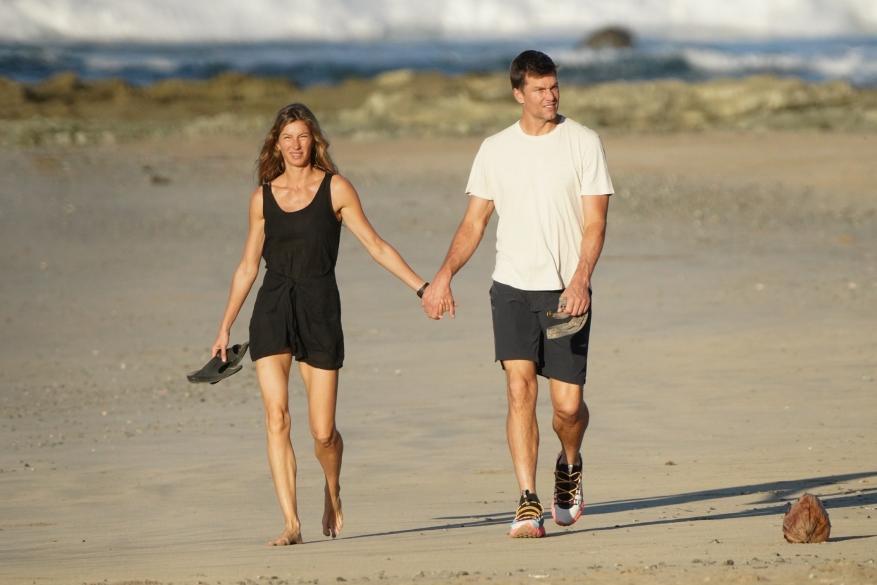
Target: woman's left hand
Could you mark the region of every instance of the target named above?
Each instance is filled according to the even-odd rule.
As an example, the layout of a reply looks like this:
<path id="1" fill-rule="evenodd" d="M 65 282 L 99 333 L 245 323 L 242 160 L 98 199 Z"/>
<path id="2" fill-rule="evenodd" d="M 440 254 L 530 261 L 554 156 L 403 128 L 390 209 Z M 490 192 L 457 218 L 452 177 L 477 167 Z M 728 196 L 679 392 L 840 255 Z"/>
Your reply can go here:
<path id="1" fill-rule="evenodd" d="M 227 350 L 229 339 L 229 331 L 221 330 L 218 334 L 216 340 L 211 349 L 211 357 L 215 357 L 218 353 L 220 355 L 223 362 L 227 362 Z"/>

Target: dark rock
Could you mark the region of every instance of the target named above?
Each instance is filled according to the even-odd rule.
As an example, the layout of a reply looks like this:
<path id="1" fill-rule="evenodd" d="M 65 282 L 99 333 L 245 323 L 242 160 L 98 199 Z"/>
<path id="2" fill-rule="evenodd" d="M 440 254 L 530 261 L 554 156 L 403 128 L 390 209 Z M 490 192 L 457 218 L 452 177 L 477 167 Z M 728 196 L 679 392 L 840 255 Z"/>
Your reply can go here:
<path id="1" fill-rule="evenodd" d="M 94 81 L 88 84 L 87 89 L 88 99 L 95 101 L 107 101 L 121 103 L 136 97 L 136 91 L 134 87 L 122 79 L 114 78 Z"/>
<path id="2" fill-rule="evenodd" d="M 578 46 L 580 48 L 586 47 L 594 49 L 611 48 L 628 48 L 634 46 L 634 36 L 632 32 L 625 28 L 618 26 L 610 26 L 598 30 L 592 33 L 586 38 L 581 41 Z"/>
<path id="3" fill-rule="evenodd" d="M 76 93 L 82 90 L 85 86 L 81 80 L 72 72 L 63 72 L 55 75 L 31 87 L 27 87 L 26 94 L 27 98 L 32 101 L 39 102 L 54 100 L 65 102 L 73 102 Z"/>
<path id="4" fill-rule="evenodd" d="M 25 98 L 25 93 L 23 88 L 20 84 L 2 77 L 0 77 L 0 108 L 5 108 L 14 106 L 18 106 L 24 102 Z"/>

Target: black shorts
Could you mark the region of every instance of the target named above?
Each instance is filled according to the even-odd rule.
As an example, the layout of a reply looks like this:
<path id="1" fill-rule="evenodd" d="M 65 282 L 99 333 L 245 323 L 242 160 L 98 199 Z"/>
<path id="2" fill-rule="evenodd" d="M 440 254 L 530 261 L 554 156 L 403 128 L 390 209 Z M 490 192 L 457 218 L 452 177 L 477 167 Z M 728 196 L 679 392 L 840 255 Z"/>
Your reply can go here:
<path id="1" fill-rule="evenodd" d="M 532 361 L 536 364 L 537 372 L 541 376 L 569 383 L 583 385 L 586 381 L 588 348 L 591 322 L 590 315 L 583 329 L 573 335 L 547 340 L 546 327 L 562 322 L 547 316 L 547 311 L 556 311 L 562 290 L 548 291 L 525 291 L 495 281 L 490 290 L 495 346 L 495 359 L 499 361 L 520 359 Z"/>
<path id="2" fill-rule="evenodd" d="M 295 359 L 321 369 L 335 370 L 342 368 L 344 356 L 344 345 L 341 317 L 340 294 L 333 274 L 313 278 L 293 279 L 269 270 L 257 295 L 250 323 L 250 354 L 253 361 L 266 356 L 290 352 Z"/>

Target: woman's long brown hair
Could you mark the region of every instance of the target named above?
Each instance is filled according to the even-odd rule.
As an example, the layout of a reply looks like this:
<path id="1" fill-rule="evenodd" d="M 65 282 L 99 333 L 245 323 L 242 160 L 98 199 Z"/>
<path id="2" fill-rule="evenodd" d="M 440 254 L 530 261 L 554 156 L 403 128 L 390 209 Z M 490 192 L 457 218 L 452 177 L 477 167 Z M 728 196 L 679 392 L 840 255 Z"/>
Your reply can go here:
<path id="1" fill-rule="evenodd" d="M 337 168 L 328 152 L 330 144 L 322 132 L 315 116 L 308 107 L 300 103 L 293 103 L 284 107 L 279 111 L 271 128 L 266 137 L 257 162 L 259 184 L 268 183 L 283 173 L 285 168 L 282 156 L 277 148 L 280 133 L 289 123 L 300 120 L 306 123 L 313 137 L 314 141 L 310 162 L 313 166 L 329 173 L 337 174 Z"/>

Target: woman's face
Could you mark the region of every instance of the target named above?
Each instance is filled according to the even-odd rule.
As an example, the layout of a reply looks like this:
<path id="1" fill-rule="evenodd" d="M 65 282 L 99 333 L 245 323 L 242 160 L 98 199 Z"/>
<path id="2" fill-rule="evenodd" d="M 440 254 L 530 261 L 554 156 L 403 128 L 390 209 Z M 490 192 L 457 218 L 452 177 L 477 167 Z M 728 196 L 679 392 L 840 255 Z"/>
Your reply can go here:
<path id="1" fill-rule="evenodd" d="M 277 143 L 277 147 L 287 167 L 305 167 L 311 165 L 311 155 L 314 145 L 314 138 L 308 126 L 304 121 L 296 120 L 286 125 L 281 131 Z"/>

